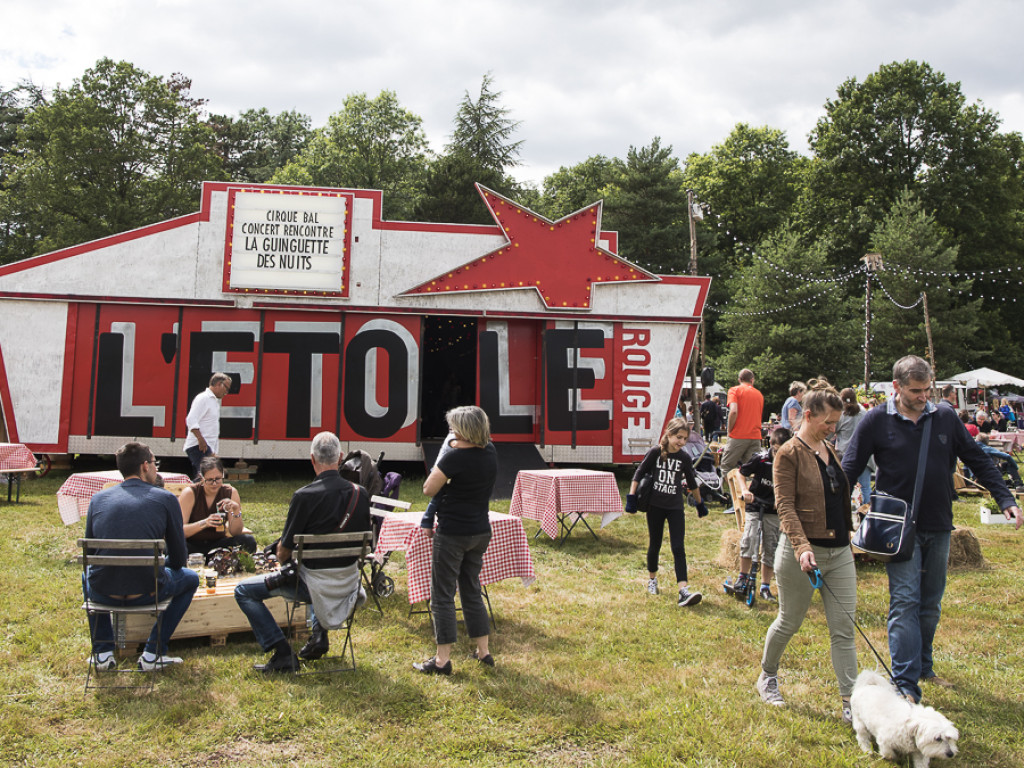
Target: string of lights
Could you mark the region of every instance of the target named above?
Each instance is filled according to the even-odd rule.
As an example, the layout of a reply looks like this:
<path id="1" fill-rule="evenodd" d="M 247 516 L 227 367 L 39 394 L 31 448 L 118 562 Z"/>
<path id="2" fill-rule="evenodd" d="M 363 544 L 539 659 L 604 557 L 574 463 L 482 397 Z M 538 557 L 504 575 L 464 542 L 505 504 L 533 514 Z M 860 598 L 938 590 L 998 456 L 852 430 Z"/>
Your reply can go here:
<path id="1" fill-rule="evenodd" d="M 718 306 L 706 305 L 707 310 L 723 316 L 759 316 L 775 314 L 793 309 L 799 306 L 807 304 L 822 296 L 835 290 L 839 287 L 840 283 L 834 283 L 821 291 L 789 305 L 766 310 L 743 312 L 731 312 L 720 309 Z"/>
<path id="2" fill-rule="evenodd" d="M 909 305 L 903 305 L 896 301 L 883 283 L 876 278 L 876 282 L 882 290 L 885 295 L 892 304 L 897 307 L 904 310 L 908 310 L 916 308 L 923 300 L 923 294 L 919 294 L 917 301 Z"/>
<path id="3" fill-rule="evenodd" d="M 769 259 L 758 253 L 751 247 L 742 241 L 729 230 L 723 222 L 721 215 L 713 212 L 716 227 L 732 238 L 733 242 L 747 253 L 778 272 L 790 278 L 815 283 L 826 283 L 845 280 L 851 275 L 862 271 L 863 267 L 859 265 L 846 273 L 835 274 L 830 272 L 812 273 L 795 273 L 773 262 Z"/>

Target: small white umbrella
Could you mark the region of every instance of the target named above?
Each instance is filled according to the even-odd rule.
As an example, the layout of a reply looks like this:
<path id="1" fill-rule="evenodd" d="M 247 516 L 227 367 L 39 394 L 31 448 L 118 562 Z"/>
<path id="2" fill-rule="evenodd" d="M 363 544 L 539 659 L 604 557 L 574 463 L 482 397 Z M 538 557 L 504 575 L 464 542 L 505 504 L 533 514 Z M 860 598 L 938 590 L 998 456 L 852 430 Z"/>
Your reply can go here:
<path id="1" fill-rule="evenodd" d="M 950 378 L 964 383 L 968 388 L 980 387 L 984 388 L 1006 386 L 1024 387 L 1024 380 L 986 367 L 957 374 Z"/>

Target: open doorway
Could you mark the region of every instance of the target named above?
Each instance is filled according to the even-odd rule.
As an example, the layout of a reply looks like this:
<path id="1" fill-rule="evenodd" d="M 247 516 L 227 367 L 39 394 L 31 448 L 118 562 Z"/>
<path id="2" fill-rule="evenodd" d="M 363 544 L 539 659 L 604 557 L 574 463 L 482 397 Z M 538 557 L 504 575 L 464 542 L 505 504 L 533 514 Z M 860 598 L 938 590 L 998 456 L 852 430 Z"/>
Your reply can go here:
<path id="1" fill-rule="evenodd" d="M 477 320 L 455 317 L 426 317 L 424 321 L 424 348 L 422 394 L 420 412 L 422 416 L 421 440 L 441 440 L 447 433 L 447 426 L 443 415 L 454 406 L 476 404 L 477 336 Z"/>

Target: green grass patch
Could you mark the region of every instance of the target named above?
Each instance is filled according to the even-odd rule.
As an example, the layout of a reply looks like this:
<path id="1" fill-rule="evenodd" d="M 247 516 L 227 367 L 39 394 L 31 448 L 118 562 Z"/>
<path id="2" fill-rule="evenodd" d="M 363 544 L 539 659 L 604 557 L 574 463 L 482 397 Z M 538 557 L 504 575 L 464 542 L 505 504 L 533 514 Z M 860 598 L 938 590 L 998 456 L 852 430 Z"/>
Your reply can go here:
<path id="1" fill-rule="evenodd" d="M 624 516 L 592 538 L 580 528 L 561 548 L 525 521 L 538 579 L 530 588 L 509 580 L 489 588 L 499 627 L 491 641 L 498 668 L 489 671 L 467 658 L 472 647 L 461 637 L 453 656 L 456 673 L 450 680 L 420 676 L 410 666 L 433 652 L 427 617 L 409 616 L 403 558 L 397 553 L 386 568 L 397 584 L 395 595 L 383 601 L 385 614 L 363 610 L 353 630 L 358 670 L 321 678 L 257 677 L 250 666 L 264 657 L 249 633 L 233 635 L 222 648 L 197 640 L 172 643 L 172 652 L 185 658 L 183 668 L 165 672 L 153 694 L 83 693 L 88 642 L 75 546 L 84 524 L 62 525 L 54 496 L 64 477 L 53 475 L 24 483 L 21 502 L 0 508 L 0 617 L 0 764 L 15 766 L 334 766 L 352 761 L 373 766 L 746 766 L 859 766 L 887 764 L 859 752 L 853 733 L 839 719 L 839 697 L 829 659 L 827 630 L 818 598 L 783 660 L 779 682 L 790 706 L 780 710 L 762 705 L 754 690 L 764 636 L 776 612 L 763 602 L 751 609 L 722 593 L 720 583 L 731 574 L 715 565 L 722 535 L 736 524 L 716 506 L 705 520 L 687 515 L 691 589 L 703 590 L 705 601 L 691 610 L 676 607 L 667 540 L 661 554 L 663 594 L 652 598 L 646 592 L 644 515 Z M 977 501 L 956 505 L 956 525 L 975 529 L 987 562 L 985 569 L 951 571 L 936 647 L 936 669 L 956 685 L 953 690 L 926 688 L 926 700 L 944 712 L 961 730 L 959 765 L 1008 768 L 1024 764 L 1024 733 L 1021 555 L 1024 538 L 1009 526 L 980 526 Z M 291 493 L 311 478 L 298 472 L 264 479 L 241 489 L 246 522 L 264 543 L 280 534 Z M 882 566 L 858 565 L 860 622 L 876 647 L 885 654 L 886 575 Z M 407 477 L 401 495 L 423 510 L 422 478 Z M 861 665 L 874 668 L 875 660 L 858 637 Z M 493 509 L 507 511 L 508 501 L 494 501 Z"/>

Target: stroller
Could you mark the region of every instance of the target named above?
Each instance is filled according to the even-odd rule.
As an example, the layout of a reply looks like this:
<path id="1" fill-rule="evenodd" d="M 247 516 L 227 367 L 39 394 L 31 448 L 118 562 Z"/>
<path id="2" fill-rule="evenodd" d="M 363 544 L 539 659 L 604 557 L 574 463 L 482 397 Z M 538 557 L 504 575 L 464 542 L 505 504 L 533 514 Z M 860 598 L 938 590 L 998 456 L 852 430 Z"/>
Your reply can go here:
<path id="1" fill-rule="evenodd" d="M 395 472 L 388 472 L 382 475 L 379 466 L 385 454 L 381 452 L 375 462 L 366 451 L 354 450 L 345 456 L 340 469 L 340 473 L 342 477 L 365 488 L 371 497 L 381 496 L 398 499 L 402 475 Z M 370 560 L 371 567 L 370 584 L 375 595 L 388 598 L 394 591 L 394 581 L 382 571 L 387 564 L 390 553 L 384 553 L 382 560 L 379 564 L 374 558 Z M 375 515 L 371 515 L 375 543 L 379 535 L 383 519 Z"/>
<path id="2" fill-rule="evenodd" d="M 696 430 L 691 430 L 689 439 L 682 449 L 691 457 L 702 498 L 706 501 L 729 504 L 729 499 L 723 492 L 723 479 L 710 448 Z"/>

